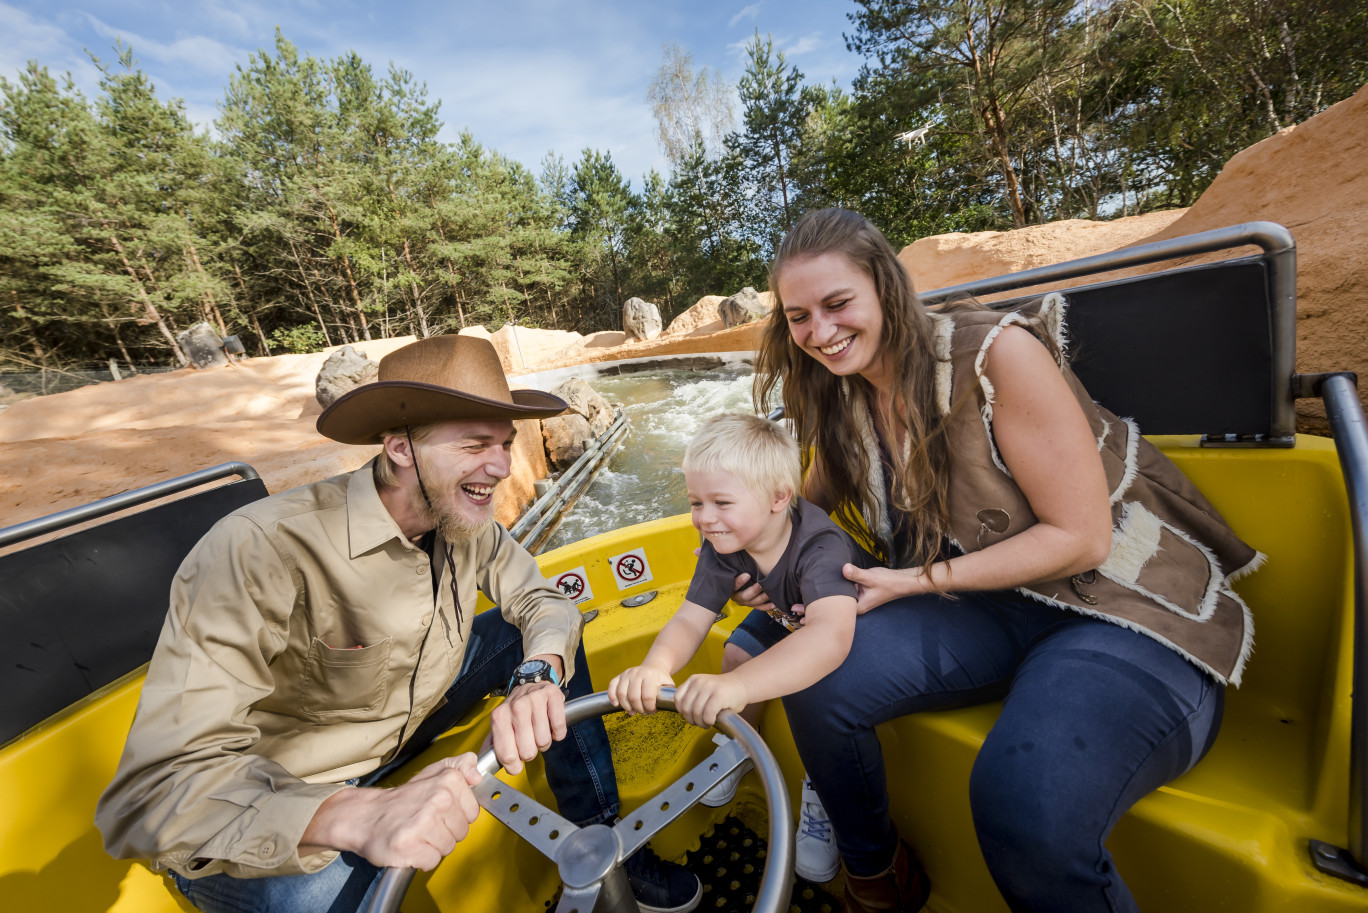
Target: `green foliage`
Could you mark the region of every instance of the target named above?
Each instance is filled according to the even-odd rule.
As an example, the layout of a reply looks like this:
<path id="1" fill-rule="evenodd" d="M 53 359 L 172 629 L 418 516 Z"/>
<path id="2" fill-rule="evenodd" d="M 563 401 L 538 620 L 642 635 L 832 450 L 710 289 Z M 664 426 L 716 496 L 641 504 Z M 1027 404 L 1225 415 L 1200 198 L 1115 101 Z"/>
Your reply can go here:
<path id="1" fill-rule="evenodd" d="M 316 352 L 325 347 L 325 340 L 323 335 L 316 326 L 304 324 L 288 327 L 279 327 L 271 332 L 271 341 L 276 348 L 282 348 L 288 353 L 304 354 Z"/>
<path id="2" fill-rule="evenodd" d="M 0 365 L 63 367 L 178 362 L 177 332 L 202 320 L 240 336 L 259 354 L 508 323 L 588 331 L 619 328 L 623 301 L 636 295 L 658 303 L 667 322 L 702 296 L 763 286 L 774 247 L 801 213 L 832 204 L 862 211 L 899 246 L 930 234 L 1003 228 L 1063 218 L 1102 218 L 1192 203 L 1234 153 L 1345 98 L 1368 79 L 1368 4 L 1339 0 L 851 0 L 849 48 L 865 62 L 852 88 L 809 84 L 769 36 L 754 35 L 737 91 L 744 117 L 732 128 L 731 91 L 714 70 L 695 71 L 686 50 L 669 45 L 648 92 L 670 171 L 648 173 L 635 191 L 607 150 L 585 149 L 573 164 L 549 152 L 538 176 L 464 132 L 454 143 L 441 141 L 440 105 L 414 75 L 393 66 L 379 72 L 353 52 L 328 61 L 302 52 L 281 34 L 230 73 L 213 139 L 191 127 L 180 102 L 160 100 L 128 50 L 118 46 L 92 99 L 33 61 L 11 81 L 0 77 Z"/>

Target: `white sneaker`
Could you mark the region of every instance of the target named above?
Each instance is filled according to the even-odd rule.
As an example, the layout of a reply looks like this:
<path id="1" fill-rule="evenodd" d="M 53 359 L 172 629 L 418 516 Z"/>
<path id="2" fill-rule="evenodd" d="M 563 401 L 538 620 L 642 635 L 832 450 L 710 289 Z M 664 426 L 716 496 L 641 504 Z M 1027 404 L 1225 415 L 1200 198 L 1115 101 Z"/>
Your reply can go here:
<path id="1" fill-rule="evenodd" d="M 734 797 L 741 779 L 754 766 L 748 757 L 735 771 L 725 777 L 715 786 L 702 796 L 699 800 L 700 804 L 710 807 L 721 807 L 730 803 Z"/>
<path id="2" fill-rule="evenodd" d="M 803 777 L 799 825 L 797 830 L 795 852 L 795 871 L 798 876 L 812 883 L 826 883 L 835 878 L 840 867 L 840 859 L 826 812 L 809 778 Z"/>

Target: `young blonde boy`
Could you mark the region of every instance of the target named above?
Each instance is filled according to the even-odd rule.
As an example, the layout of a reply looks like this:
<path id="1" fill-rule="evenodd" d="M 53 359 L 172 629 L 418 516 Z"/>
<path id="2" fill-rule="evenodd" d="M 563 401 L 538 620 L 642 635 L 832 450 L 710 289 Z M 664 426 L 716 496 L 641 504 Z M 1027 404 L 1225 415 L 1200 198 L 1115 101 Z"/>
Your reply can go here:
<path id="1" fill-rule="evenodd" d="M 629 713 L 655 712 L 658 688 L 675 684 L 673 676 L 695 655 L 742 574 L 762 586 L 775 607 L 770 613 L 753 612 L 737 627 L 724 648 L 721 674 L 692 674 L 676 691 L 676 709 L 692 724 L 711 727 L 722 710 L 731 708 L 756 723 L 761 702 L 805 689 L 836 669 L 850 650 L 856 618 L 856 588 L 841 572 L 847 562 L 867 567 L 875 562 L 821 510 L 799 497 L 800 463 L 796 442 L 780 425 L 755 416 L 723 413 L 708 420 L 689 444 L 683 464 L 693 523 L 703 537 L 698 563 L 683 605 L 657 636 L 644 661 L 613 678 L 607 690 L 611 700 Z M 834 878 L 839 862 L 819 800 L 805 780 L 797 862 L 798 873 L 812 881 Z M 724 805 L 733 795 L 740 771 L 729 784 L 725 781 L 702 801 L 711 805 Z"/>

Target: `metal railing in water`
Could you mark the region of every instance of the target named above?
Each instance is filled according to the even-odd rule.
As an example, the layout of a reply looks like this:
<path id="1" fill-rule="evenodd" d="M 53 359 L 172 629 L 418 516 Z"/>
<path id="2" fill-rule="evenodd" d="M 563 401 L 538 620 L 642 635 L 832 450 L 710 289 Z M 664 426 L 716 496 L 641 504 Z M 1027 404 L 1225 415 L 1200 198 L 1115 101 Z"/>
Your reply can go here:
<path id="1" fill-rule="evenodd" d="M 511 536 L 534 554 L 538 555 L 566 512 L 606 464 L 628 427 L 625 414 L 619 407 L 614 421 L 555 482 L 552 486 L 531 505 L 509 530 Z"/>

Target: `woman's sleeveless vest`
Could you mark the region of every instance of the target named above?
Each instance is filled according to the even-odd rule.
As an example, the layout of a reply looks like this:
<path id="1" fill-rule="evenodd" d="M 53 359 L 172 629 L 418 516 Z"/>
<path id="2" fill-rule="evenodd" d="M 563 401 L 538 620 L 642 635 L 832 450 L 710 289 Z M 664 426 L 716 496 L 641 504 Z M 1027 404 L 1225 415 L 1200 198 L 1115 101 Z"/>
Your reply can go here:
<path id="1" fill-rule="evenodd" d="M 1114 533 L 1110 555 L 1099 568 L 1073 577 L 1017 588 L 1030 598 L 1137 630 L 1167 645 L 1221 681 L 1237 684 L 1252 648 L 1253 626 L 1248 608 L 1230 586 L 1231 581 L 1258 568 L 1264 557 L 1236 537 L 1217 511 L 1177 467 L 1141 436 L 1133 421 L 1119 418 L 1094 402 L 1066 364 L 1059 366 L 1083 409 L 1097 441 L 1110 494 Z M 974 396 L 977 403 L 959 403 L 948 429 L 950 460 L 949 515 L 954 546 L 971 553 L 1017 534 L 1039 521 L 998 454 L 992 435 L 994 391 L 983 369 L 987 351 L 1002 329 L 1016 323 L 1035 333 L 1050 333 L 1062 352 L 1065 342 L 1063 297 L 1052 293 L 1041 302 L 1013 312 L 964 311 L 936 314 L 938 355 L 942 358 L 937 381 L 937 401 L 942 414 L 950 414 L 952 402 L 965 394 Z M 869 528 L 885 535 L 890 527 L 881 481 L 871 492 L 879 491 L 881 514 Z M 896 543 L 885 542 L 885 554 L 897 554 Z"/>

